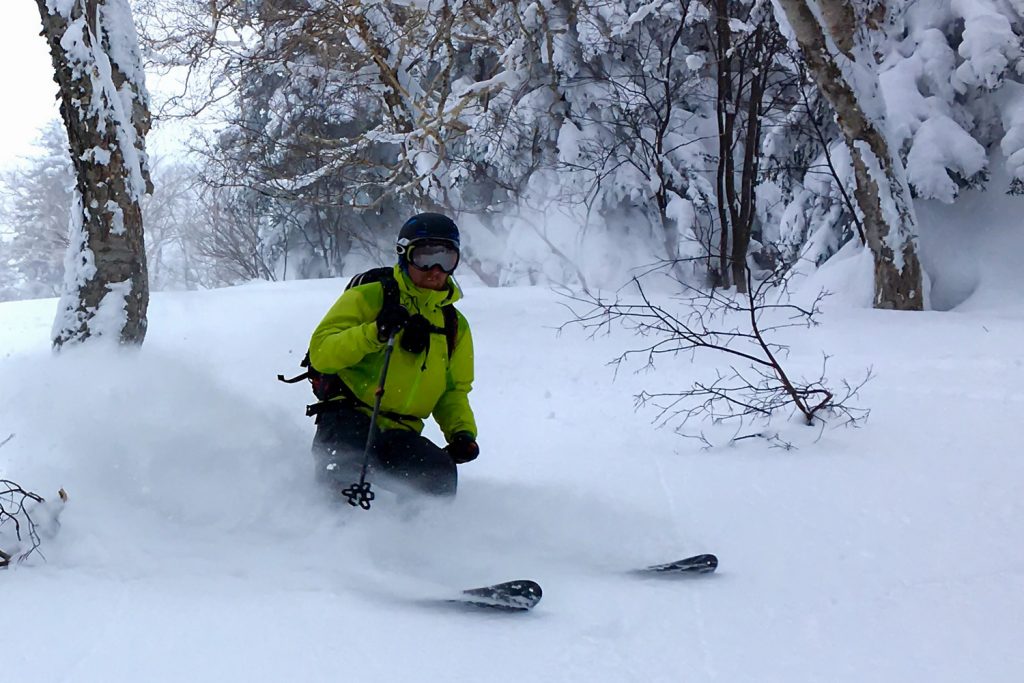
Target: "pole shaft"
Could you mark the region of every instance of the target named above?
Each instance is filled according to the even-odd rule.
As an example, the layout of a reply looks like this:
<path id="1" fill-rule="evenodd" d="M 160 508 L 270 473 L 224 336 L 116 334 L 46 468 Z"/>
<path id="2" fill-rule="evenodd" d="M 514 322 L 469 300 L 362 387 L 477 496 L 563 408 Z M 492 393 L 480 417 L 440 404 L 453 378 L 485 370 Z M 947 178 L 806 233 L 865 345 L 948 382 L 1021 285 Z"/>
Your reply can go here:
<path id="1" fill-rule="evenodd" d="M 364 453 L 364 457 L 359 484 L 362 485 L 365 481 L 371 450 L 374 444 L 377 430 L 376 425 L 384 392 L 384 388 L 388 369 L 395 342 L 395 334 L 392 334 L 388 340 L 383 364 L 375 398 L 374 409 L 372 415 Z"/>

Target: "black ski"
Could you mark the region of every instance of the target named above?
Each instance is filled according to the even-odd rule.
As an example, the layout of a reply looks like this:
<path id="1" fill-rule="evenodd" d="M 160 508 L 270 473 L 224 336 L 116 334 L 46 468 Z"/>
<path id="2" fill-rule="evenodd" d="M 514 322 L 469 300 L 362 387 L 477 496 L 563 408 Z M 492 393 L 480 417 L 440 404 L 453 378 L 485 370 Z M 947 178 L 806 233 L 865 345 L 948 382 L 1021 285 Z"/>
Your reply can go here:
<path id="1" fill-rule="evenodd" d="M 713 573 L 718 567 L 718 558 L 712 554 L 702 554 L 672 562 L 661 564 L 651 565 L 634 571 L 637 573 L 646 575 L 701 574 Z"/>
<path id="2" fill-rule="evenodd" d="M 524 612 L 533 608 L 541 599 L 543 592 L 539 584 L 531 580 L 516 580 L 462 591 L 458 597 L 445 600 L 448 604 L 473 608 L 491 609 L 497 611 L 512 612 Z"/>

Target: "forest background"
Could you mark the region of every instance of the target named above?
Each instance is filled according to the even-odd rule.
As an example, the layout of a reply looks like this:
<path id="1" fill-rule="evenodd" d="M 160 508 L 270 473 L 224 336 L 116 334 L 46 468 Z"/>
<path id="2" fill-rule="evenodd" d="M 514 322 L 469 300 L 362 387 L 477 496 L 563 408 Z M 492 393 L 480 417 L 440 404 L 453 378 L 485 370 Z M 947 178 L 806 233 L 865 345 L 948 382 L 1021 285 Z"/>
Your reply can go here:
<path id="1" fill-rule="evenodd" d="M 863 211 L 856 205 L 857 167 L 832 107 L 814 79 L 778 6 L 761 0 L 344 2 L 337 0 L 208 3 L 140 0 L 133 2 L 157 123 L 148 143 L 154 192 L 142 198 L 150 287 L 154 290 L 219 287 L 245 281 L 336 277 L 389 261 L 396 227 L 412 212 L 437 209 L 454 215 L 465 233 L 461 276 L 490 286 L 544 284 L 587 290 L 618 286 L 654 262 L 669 262 L 676 279 L 700 287 L 746 289 L 745 267 L 755 280 L 779 269 L 810 273 L 843 252 L 867 251 Z M 850 46 L 837 45 L 862 72 L 853 76 L 862 104 L 904 166 L 906 187 L 914 198 L 954 205 L 965 189 L 1017 194 L 1024 179 L 1024 108 L 1021 4 L 1018 0 L 873 1 L 852 4 Z M 36 147 L 4 172 L 0 196 L 0 300 L 60 295 L 74 177 L 63 128 L 56 117 L 39 121 Z M 932 279 L 929 306 L 948 309 L 970 295 L 969 288 L 947 286 L 924 254 L 924 271 Z M 858 279 L 871 282 L 870 261 L 865 258 Z M 31 48 L 45 61 L 45 40 Z"/>

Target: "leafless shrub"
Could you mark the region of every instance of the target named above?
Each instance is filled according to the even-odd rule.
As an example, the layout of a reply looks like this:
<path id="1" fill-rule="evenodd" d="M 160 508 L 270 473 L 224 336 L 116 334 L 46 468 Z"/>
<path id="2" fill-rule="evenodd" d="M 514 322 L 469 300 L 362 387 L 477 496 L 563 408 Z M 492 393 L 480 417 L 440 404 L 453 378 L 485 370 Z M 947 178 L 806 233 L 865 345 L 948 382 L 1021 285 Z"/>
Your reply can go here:
<path id="1" fill-rule="evenodd" d="M 620 295 L 610 301 L 591 294 L 568 297 L 577 304 L 585 304 L 589 307 L 581 312 L 569 305 L 575 318 L 566 324 L 580 324 L 594 335 L 610 331 L 614 325 L 620 325 L 647 342 L 640 348 L 627 350 L 611 362 L 618 368 L 638 356 L 646 360 L 641 369 L 653 369 L 658 356 L 713 351 L 730 361 L 717 369 L 712 379 L 695 381 L 687 390 L 664 392 L 643 392 L 635 397 L 636 407 L 652 407 L 658 411 L 654 421 L 659 425 L 676 424 L 678 432 L 695 422 L 737 425 L 730 443 L 757 437 L 787 449 L 792 446 L 767 429 L 749 431 L 753 424 L 765 425 L 778 414 L 789 409 L 807 425 L 841 424 L 855 427 L 868 417 L 869 410 L 853 405 L 860 389 L 871 377 L 870 368 L 857 384 L 842 380 L 832 384 L 826 377 L 828 355 L 823 358 L 820 374 L 810 379 L 795 376 L 783 365 L 789 350 L 786 345 L 772 339 L 775 334 L 788 328 L 817 326 L 821 303 L 828 293 L 822 291 L 807 306 L 793 303 L 787 291 L 787 264 L 778 263 L 755 279 L 749 267 L 745 268 L 747 295 L 724 289 L 699 289 L 674 276 L 673 263 L 663 262 L 630 281 L 639 299 L 636 303 L 625 302 Z M 668 306 L 654 302 L 643 282 L 656 273 L 669 278 L 681 289 Z M 710 445 L 702 433 L 698 438 Z"/>
<path id="2" fill-rule="evenodd" d="M 59 511 L 68 496 L 62 488 L 58 493 L 61 505 L 55 510 L 45 507 L 45 501 L 41 496 L 8 479 L 0 479 L 0 533 L 6 528 L 13 529 L 14 547 L 0 548 L 0 568 L 7 568 L 12 561 L 23 562 L 34 554 L 42 554 L 39 550 L 44 534 L 55 532 L 59 524 Z M 13 434 L 0 442 L 1 447 L 12 439 Z M 4 540 L 4 535 L 0 534 L 0 540 Z"/>

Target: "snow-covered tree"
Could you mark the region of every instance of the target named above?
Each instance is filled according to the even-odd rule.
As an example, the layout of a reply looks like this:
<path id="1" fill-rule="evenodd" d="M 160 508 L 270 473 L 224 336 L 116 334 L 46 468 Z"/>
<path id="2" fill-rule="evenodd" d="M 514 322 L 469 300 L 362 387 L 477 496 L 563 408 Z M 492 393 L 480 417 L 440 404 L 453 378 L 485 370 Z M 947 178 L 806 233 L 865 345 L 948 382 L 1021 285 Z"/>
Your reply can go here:
<path id="1" fill-rule="evenodd" d="M 1020 99 L 1022 84 L 1021 45 L 1024 41 L 1024 10 L 1019 3 L 998 0 L 917 2 L 890 0 L 864 26 L 863 36 L 870 43 L 871 51 L 862 66 L 877 77 L 878 104 L 884 112 L 882 129 L 892 150 L 905 165 L 907 182 L 913 197 L 954 203 L 964 189 L 1017 193 L 1024 187 L 1024 99 Z M 820 143 L 806 146 L 808 123 L 821 95 L 816 88 L 807 91 L 811 109 L 795 107 L 786 126 L 774 133 L 771 154 L 779 169 L 788 168 L 760 188 L 762 220 L 778 226 L 785 250 L 796 251 L 813 263 L 822 263 L 846 241 L 857 236 L 858 209 L 850 212 L 845 194 L 853 195 L 856 177 L 847 144 L 831 116 L 819 121 Z"/>
<path id="2" fill-rule="evenodd" d="M 59 296 L 64 282 L 64 260 L 68 247 L 69 216 L 75 184 L 74 172 L 68 153 L 67 137 L 61 121 L 54 120 L 44 127 L 33 153 L 0 176 L 0 223 L 4 233 L 0 271 L 5 271 L 6 280 L 0 298 L 15 299 Z M 154 191 L 142 197 L 141 208 L 146 227 L 146 255 L 151 290 L 190 289 L 210 282 L 202 271 L 208 264 L 197 252 L 196 235 L 209 224 L 195 179 L 195 169 L 186 163 L 150 157 Z"/>
<path id="3" fill-rule="evenodd" d="M 149 105 L 129 0 L 37 0 L 44 34 L 50 48 L 76 180 L 71 215 L 64 290 L 52 332 L 55 347 L 96 337 L 114 338 L 120 343 L 142 343 L 145 337 L 149 294 L 140 201 L 145 193 L 152 191 L 144 140 L 150 126 Z"/>
<path id="4" fill-rule="evenodd" d="M 67 149 L 67 136 L 60 122 L 53 121 L 43 129 L 35 146 L 37 152 L 17 166 L 6 171 L 0 179 L 0 222 L 8 233 L 3 254 L 12 279 L 7 296 L 11 298 L 37 298 L 59 296 L 64 274 L 63 260 L 68 246 L 68 228 L 74 175 Z"/>
<path id="5" fill-rule="evenodd" d="M 777 0 L 807 63 L 808 69 L 821 91 L 831 104 L 849 148 L 856 180 L 855 195 L 865 228 L 865 235 L 874 257 L 875 307 L 905 310 L 921 310 L 924 301 L 923 280 L 916 244 L 917 234 L 916 219 L 902 159 L 890 143 L 885 130 L 885 104 L 880 95 L 871 42 L 871 32 L 878 29 L 885 19 L 887 7 L 879 0 L 854 5 L 838 0 Z"/>
<path id="6" fill-rule="evenodd" d="M 340 274 L 351 254 L 380 258 L 407 213 L 428 208 L 451 212 L 466 229 L 464 263 L 486 283 L 620 281 L 630 266 L 657 258 L 690 260 L 696 268 L 686 276 L 725 286 L 743 283 L 742 271 L 751 259 L 769 260 L 776 249 L 789 262 L 821 265 L 852 238 L 867 243 L 876 255 L 881 305 L 915 308 L 924 300 L 916 258 L 912 197 L 955 201 L 963 187 L 984 187 L 999 151 L 1011 177 L 1010 192 L 1024 187 L 1024 107 L 1019 106 L 1019 8 L 1008 0 L 862 3 L 815 0 L 786 3 L 807 10 L 823 49 L 810 58 L 798 56 L 797 41 L 783 47 L 774 17 L 787 17 L 782 5 L 761 0 L 513 0 L 497 4 L 488 0 L 259 0 L 243 3 L 141 0 L 151 54 L 165 65 L 190 68 L 193 97 L 181 111 L 213 110 L 224 124 L 205 148 L 209 204 L 233 216 L 231 229 L 205 240 L 210 253 L 230 254 L 239 277 L 312 277 Z M 823 90 L 816 64 L 835 67 Z"/>

